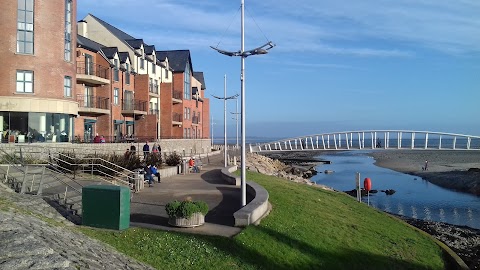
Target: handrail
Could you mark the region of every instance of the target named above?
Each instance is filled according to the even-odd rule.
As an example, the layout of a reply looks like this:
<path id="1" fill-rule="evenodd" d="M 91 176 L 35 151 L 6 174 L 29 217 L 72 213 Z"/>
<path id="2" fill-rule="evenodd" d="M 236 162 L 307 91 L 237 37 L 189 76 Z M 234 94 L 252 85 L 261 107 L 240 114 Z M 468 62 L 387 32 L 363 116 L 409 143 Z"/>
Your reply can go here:
<path id="1" fill-rule="evenodd" d="M 67 161 L 55 157 L 51 157 L 55 160 L 58 160 L 71 166 L 88 167 L 93 167 L 88 171 L 98 172 L 116 180 L 124 184 L 129 185 L 131 181 L 126 181 L 120 178 L 119 178 L 112 174 L 108 174 L 101 171 L 97 169 L 93 170 L 94 166 L 101 167 L 126 177 L 129 180 L 134 178 L 129 175 L 134 173 L 134 172 L 122 167 L 101 158 L 96 157 L 88 158 L 78 158 L 81 160 L 99 160 L 108 164 L 112 165 L 130 173 L 131 174 L 126 174 L 120 171 L 116 171 L 108 167 L 101 163 L 71 163 Z M 57 164 L 53 164 L 53 165 L 74 173 L 74 171 L 68 169 L 61 166 Z M 73 159 L 73 158 L 61 153 L 56 153 L 69 159 Z M 86 169 L 82 169 L 82 172 L 86 172 Z"/>
<path id="2" fill-rule="evenodd" d="M 74 174 L 75 178 L 75 172 L 58 164 L 59 162 L 64 163 L 70 166 L 78 166 L 83 168 L 81 171 L 86 173 L 85 167 L 93 167 L 89 170 L 99 173 L 109 177 L 125 185 L 130 186 L 130 180 L 134 179 L 131 175 L 135 174 L 134 172 L 118 165 L 107 160 L 97 157 L 92 157 L 84 158 L 86 157 L 77 158 L 73 158 L 69 156 L 59 152 L 55 150 L 53 154 L 49 151 L 47 154 L 49 158 L 57 162 L 57 164 L 49 161 L 49 165 L 56 168 L 60 168 Z M 70 160 L 78 159 L 81 160 L 89 162 L 87 163 L 74 163 L 67 161 L 66 159 Z M 103 168 L 113 173 L 108 174 L 97 169 L 93 169 L 95 166 Z M 127 181 L 114 175 L 116 174 L 127 178 Z M 52 155 L 57 154 L 62 157 L 67 158 L 65 159 L 61 159 Z M 111 168 L 104 165 L 104 164 L 108 164 L 117 169 L 115 170 Z M 46 150 L 46 147 L 37 146 L 35 147 L 41 149 Z M 101 163 L 94 163 L 93 160 L 99 161 Z M 17 146 L 21 148 L 21 146 Z M 62 173 L 64 172 L 58 171 Z"/>
<path id="3" fill-rule="evenodd" d="M 9 157 L 12 157 L 15 161 L 19 161 L 18 162 L 17 164 L 13 164 L 9 162 L 8 164 L 13 166 L 14 165 L 20 164 L 21 166 L 26 168 L 27 165 L 23 163 L 23 161 L 18 159 L 15 155 L 15 154 L 12 156 L 8 153 L 2 148 L 0 148 L 1 153 L 2 152 Z M 76 188 L 72 186 L 68 183 L 64 181 L 54 174 L 52 174 L 48 176 L 50 176 L 54 178 L 58 181 L 64 184 L 72 189 L 76 192 L 80 194 L 81 194 L 81 191 L 77 190 Z M 74 182 L 80 186 L 82 185 L 73 179 L 67 176 L 65 177 L 69 178 L 72 182 Z M 27 170 L 22 170 L 18 168 L 25 176 L 29 173 L 28 172 Z M 50 168 L 44 167 L 47 169 L 52 171 L 54 170 L 48 169 Z M 26 183 L 22 183 L 22 187 L 24 184 Z M 56 172 L 58 172 L 59 171 L 54 171 Z"/>

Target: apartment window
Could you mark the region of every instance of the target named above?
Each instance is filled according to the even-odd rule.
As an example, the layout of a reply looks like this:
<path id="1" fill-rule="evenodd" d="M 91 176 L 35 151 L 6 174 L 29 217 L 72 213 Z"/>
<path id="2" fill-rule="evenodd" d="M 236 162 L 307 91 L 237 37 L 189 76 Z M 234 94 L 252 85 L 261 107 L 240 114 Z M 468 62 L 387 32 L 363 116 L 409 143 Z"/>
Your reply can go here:
<path id="1" fill-rule="evenodd" d="M 190 119 L 190 108 L 187 108 L 187 119 Z"/>
<path id="2" fill-rule="evenodd" d="M 114 105 L 118 105 L 119 103 L 119 88 L 114 88 Z"/>
<path id="3" fill-rule="evenodd" d="M 165 76 L 167 80 L 169 77 L 169 70 L 167 69 L 165 69 L 166 73 Z"/>
<path id="4" fill-rule="evenodd" d="M 34 0 L 18 0 L 17 21 L 17 53 L 29 54 L 33 54 L 34 50 Z"/>
<path id="5" fill-rule="evenodd" d="M 152 73 L 155 74 L 156 72 L 156 67 L 155 63 L 152 63 Z"/>
<path id="6" fill-rule="evenodd" d="M 187 130 L 188 129 L 184 128 L 184 132 L 183 137 L 186 138 L 187 138 Z"/>
<path id="7" fill-rule="evenodd" d="M 119 81 L 119 63 L 117 59 L 114 59 L 114 79 L 115 81 Z"/>
<path id="8" fill-rule="evenodd" d="M 158 94 L 159 90 L 158 92 L 158 80 L 155 79 L 154 82 L 154 93 Z"/>
<path id="9" fill-rule="evenodd" d="M 72 78 L 69 76 L 65 76 L 64 79 L 64 96 L 67 97 L 72 97 Z"/>
<path id="10" fill-rule="evenodd" d="M 72 34 L 72 0 L 65 0 L 65 46 L 64 59 L 67 61 L 71 61 L 72 42 L 71 38 Z"/>
<path id="11" fill-rule="evenodd" d="M 187 108 L 184 108 L 184 119 L 187 119 Z"/>
<path id="12" fill-rule="evenodd" d="M 145 63 L 145 59 L 144 58 L 140 58 L 140 68 L 143 69 L 144 69 Z"/>
<path id="13" fill-rule="evenodd" d="M 191 99 L 191 95 L 190 78 L 190 71 L 188 61 L 187 64 L 184 75 L 184 98 L 185 100 L 189 100 Z"/>
<path id="14" fill-rule="evenodd" d="M 126 65 L 125 80 L 126 84 L 130 84 L 130 67 L 128 63 L 124 64 Z"/>
<path id="15" fill-rule="evenodd" d="M 149 92 L 153 93 L 153 79 L 151 78 L 149 78 Z"/>
<path id="16" fill-rule="evenodd" d="M 33 71 L 21 70 L 17 70 L 16 79 L 16 92 L 21 93 L 33 93 Z"/>

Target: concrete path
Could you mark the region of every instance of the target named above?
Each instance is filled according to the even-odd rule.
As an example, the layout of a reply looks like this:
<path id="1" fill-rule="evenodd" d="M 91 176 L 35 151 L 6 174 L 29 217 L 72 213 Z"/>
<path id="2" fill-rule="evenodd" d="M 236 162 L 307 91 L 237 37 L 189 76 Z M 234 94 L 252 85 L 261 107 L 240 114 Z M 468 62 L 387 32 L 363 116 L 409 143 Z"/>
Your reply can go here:
<path id="1" fill-rule="evenodd" d="M 231 237 L 239 233 L 242 229 L 234 226 L 234 222 L 233 213 L 241 208 L 241 203 L 240 188 L 230 185 L 223 181 L 220 170 L 223 168 L 223 156 L 217 154 L 207 159 L 203 157 L 203 167 L 201 173 L 192 173 L 184 175 L 178 175 L 162 179 L 160 183 L 155 183 L 153 187 L 146 185 L 145 189 L 133 195 L 131 206 L 131 226 L 182 232 Z M 193 200 L 204 200 L 209 206 L 210 212 L 205 216 L 205 225 L 194 228 L 178 228 L 168 225 L 168 216 L 165 210 L 166 203 L 175 200 L 183 200 L 189 197 Z"/>

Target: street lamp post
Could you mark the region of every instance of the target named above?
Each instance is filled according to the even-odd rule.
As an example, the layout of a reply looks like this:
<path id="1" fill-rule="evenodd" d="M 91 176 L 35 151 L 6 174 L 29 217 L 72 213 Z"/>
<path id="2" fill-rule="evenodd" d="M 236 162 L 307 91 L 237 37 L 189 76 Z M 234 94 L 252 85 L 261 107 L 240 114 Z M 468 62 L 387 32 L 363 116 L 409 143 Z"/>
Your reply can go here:
<path id="1" fill-rule="evenodd" d="M 224 100 L 224 167 L 227 167 L 227 116 L 226 101 L 230 99 L 235 99 L 239 96 L 238 95 L 237 93 L 236 95 L 227 97 L 226 94 L 226 75 L 224 75 L 224 97 L 220 97 L 212 95 L 215 98 Z"/>
<path id="2" fill-rule="evenodd" d="M 211 143 L 212 149 L 214 145 L 213 130 L 213 125 L 217 124 L 213 122 L 213 115 L 211 118 L 211 135 L 210 133 L 211 137 Z"/>
<path id="3" fill-rule="evenodd" d="M 263 54 L 269 53 L 267 51 L 271 49 L 276 45 L 270 41 L 263 45 L 254 49 L 245 52 L 244 45 L 244 35 L 245 37 L 244 28 L 244 0 L 241 0 L 241 47 L 240 51 L 235 52 L 231 52 L 219 49 L 211 46 L 211 48 L 222 54 L 229 56 L 241 56 L 241 185 L 242 207 L 246 205 L 246 158 L 245 139 L 246 135 L 245 126 L 245 63 L 245 58 L 252 55 Z"/>
<path id="4" fill-rule="evenodd" d="M 237 135 L 239 135 L 238 130 L 238 116 L 240 113 L 238 111 L 238 99 L 236 99 L 236 110 L 237 111 L 233 112 L 230 113 L 236 115 L 234 116 L 236 117 L 231 119 L 236 120 L 236 148 L 238 148 L 238 144 L 239 140 L 238 141 L 239 136 Z"/>

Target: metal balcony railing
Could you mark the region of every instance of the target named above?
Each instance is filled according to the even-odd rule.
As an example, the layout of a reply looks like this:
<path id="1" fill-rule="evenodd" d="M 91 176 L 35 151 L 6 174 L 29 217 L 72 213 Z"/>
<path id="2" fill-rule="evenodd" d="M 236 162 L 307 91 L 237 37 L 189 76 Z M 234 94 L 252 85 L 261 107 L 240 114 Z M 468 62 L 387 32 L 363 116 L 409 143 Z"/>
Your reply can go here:
<path id="1" fill-rule="evenodd" d="M 182 98 L 182 93 L 181 91 L 173 90 L 172 97 L 172 98 L 181 100 Z"/>
<path id="2" fill-rule="evenodd" d="M 182 114 L 176 113 L 172 113 L 172 120 L 176 122 L 182 122 L 183 118 L 182 119 Z"/>
<path id="3" fill-rule="evenodd" d="M 109 68 L 104 66 L 93 63 L 77 62 L 77 74 L 91 75 L 99 77 L 106 79 L 109 79 Z"/>
<path id="4" fill-rule="evenodd" d="M 147 111 L 147 106 L 148 102 L 147 101 L 132 99 L 122 99 L 122 109 L 125 110 L 130 110 Z"/>
<path id="5" fill-rule="evenodd" d="M 199 117 L 195 116 L 193 116 L 192 119 L 192 123 L 195 124 L 199 124 L 200 120 Z"/>
<path id="6" fill-rule="evenodd" d="M 109 109 L 109 98 L 95 96 L 93 95 L 77 95 L 77 102 L 79 103 L 79 107 L 90 108 L 104 109 L 107 110 Z"/>
<path id="7" fill-rule="evenodd" d="M 151 115 L 159 115 L 159 110 L 157 109 L 149 109 L 148 114 Z"/>
<path id="8" fill-rule="evenodd" d="M 151 93 L 158 94 L 159 90 L 158 92 L 158 85 L 152 84 L 150 84 L 149 87 L 149 92 Z"/>

